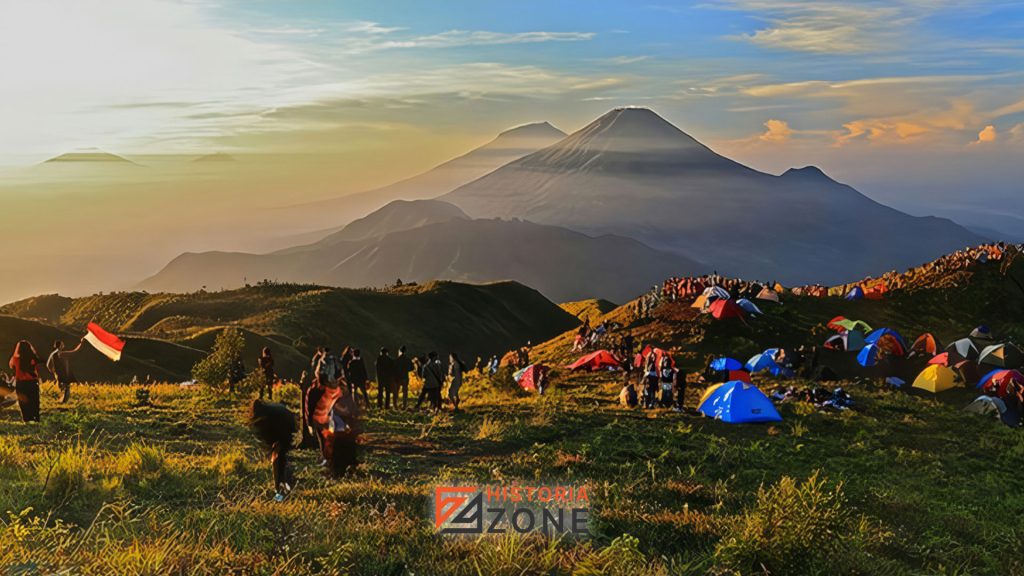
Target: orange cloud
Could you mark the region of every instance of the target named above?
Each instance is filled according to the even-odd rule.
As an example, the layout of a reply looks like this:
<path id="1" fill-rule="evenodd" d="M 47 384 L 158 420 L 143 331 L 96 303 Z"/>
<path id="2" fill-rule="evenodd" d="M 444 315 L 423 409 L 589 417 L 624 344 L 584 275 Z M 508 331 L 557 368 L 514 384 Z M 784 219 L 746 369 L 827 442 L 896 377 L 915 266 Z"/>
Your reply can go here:
<path id="1" fill-rule="evenodd" d="M 979 132 L 977 141 L 975 143 L 979 144 L 984 143 L 994 142 L 998 139 L 998 134 L 996 128 L 992 125 L 987 125 L 984 129 Z"/>
<path id="2" fill-rule="evenodd" d="M 777 143 L 787 142 L 794 131 L 790 127 L 786 121 L 774 119 L 770 119 L 764 123 L 766 131 L 758 137 L 762 141 Z"/>

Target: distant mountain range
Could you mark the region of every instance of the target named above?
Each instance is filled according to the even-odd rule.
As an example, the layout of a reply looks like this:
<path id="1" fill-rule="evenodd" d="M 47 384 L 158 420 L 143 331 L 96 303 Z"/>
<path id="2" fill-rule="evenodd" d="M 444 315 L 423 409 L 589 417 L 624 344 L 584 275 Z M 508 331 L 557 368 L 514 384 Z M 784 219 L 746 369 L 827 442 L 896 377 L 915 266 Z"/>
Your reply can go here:
<path id="1" fill-rule="evenodd" d="M 740 276 L 774 279 L 787 283 L 847 281 L 925 262 L 944 252 L 983 242 L 983 238 L 945 219 L 914 217 L 879 204 L 811 167 L 791 170 L 780 176 L 759 172 L 719 155 L 651 111 L 643 108 L 620 108 L 611 111 L 557 143 L 508 164 L 441 197 L 476 218 L 521 218 L 542 224 L 560 226 L 590 234 L 614 234 L 634 238 L 656 248 L 684 254 L 712 268 Z"/>
<path id="2" fill-rule="evenodd" d="M 232 288 L 261 279 L 355 287 L 388 285 L 397 281 L 422 282 L 438 279 L 480 283 L 510 279 L 535 288 L 555 301 L 579 300 L 594 295 L 622 302 L 674 273 L 696 273 L 700 266 L 681 255 L 658 251 L 632 239 L 609 235 L 593 237 L 563 228 L 515 220 L 472 220 L 454 205 L 438 201 L 421 200 L 394 202 L 314 244 L 262 255 L 221 252 L 183 254 L 139 286 L 150 291 L 189 291 L 205 285 L 210 288 Z"/>
<path id="3" fill-rule="evenodd" d="M 281 209 L 283 218 L 300 218 L 305 221 L 319 222 L 324 234 L 335 231 L 348 222 L 364 216 L 396 200 L 432 199 L 472 181 L 508 163 L 554 143 L 565 137 L 565 133 L 545 121 L 518 126 L 504 131 L 488 143 L 465 154 L 443 163 L 426 172 L 381 188 L 347 195 L 324 201 Z"/>
<path id="4" fill-rule="evenodd" d="M 44 161 L 43 164 L 69 163 L 112 163 L 135 164 L 135 163 L 121 156 L 98 149 L 94 148 L 89 148 L 62 154 Z"/>
<path id="5" fill-rule="evenodd" d="M 267 254 L 213 252 L 183 254 L 140 286 L 149 290 L 193 290 L 202 286 L 231 288 L 262 279 L 356 287 L 438 279 L 479 282 L 509 279 L 530 285 L 556 301 L 602 298 L 620 302 L 629 299 L 668 276 L 718 271 L 732 275 L 795 283 L 852 281 L 892 269 L 909 267 L 985 239 L 945 219 L 913 217 L 880 204 L 810 166 L 776 176 L 757 171 L 719 155 L 648 109 L 619 107 L 567 137 L 548 123 L 531 124 L 504 132 L 491 143 L 414 178 L 377 190 L 308 207 L 345 221 L 344 213 L 391 202 L 366 216 L 290 248 Z"/>

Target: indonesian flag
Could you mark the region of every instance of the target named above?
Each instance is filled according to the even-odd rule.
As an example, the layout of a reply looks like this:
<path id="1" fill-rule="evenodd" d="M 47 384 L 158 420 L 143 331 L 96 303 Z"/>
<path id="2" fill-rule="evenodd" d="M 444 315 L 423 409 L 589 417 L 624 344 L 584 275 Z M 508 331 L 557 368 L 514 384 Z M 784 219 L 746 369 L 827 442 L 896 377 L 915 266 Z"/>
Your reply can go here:
<path id="1" fill-rule="evenodd" d="M 120 360 L 125 343 L 118 337 L 106 331 L 95 323 L 90 322 L 87 327 L 87 333 L 84 338 L 101 353 L 116 362 Z"/>

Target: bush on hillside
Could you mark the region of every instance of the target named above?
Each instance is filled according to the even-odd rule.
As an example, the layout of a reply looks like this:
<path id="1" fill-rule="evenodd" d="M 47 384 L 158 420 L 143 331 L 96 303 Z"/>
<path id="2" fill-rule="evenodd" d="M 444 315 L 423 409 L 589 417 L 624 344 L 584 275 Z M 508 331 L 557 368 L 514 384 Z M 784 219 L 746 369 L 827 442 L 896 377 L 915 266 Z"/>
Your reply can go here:
<path id="1" fill-rule="evenodd" d="M 218 335 L 210 354 L 196 364 L 192 370 L 193 379 L 200 383 L 217 388 L 227 388 L 230 374 L 233 367 L 244 352 L 245 340 L 241 331 L 236 328 L 227 328 Z"/>

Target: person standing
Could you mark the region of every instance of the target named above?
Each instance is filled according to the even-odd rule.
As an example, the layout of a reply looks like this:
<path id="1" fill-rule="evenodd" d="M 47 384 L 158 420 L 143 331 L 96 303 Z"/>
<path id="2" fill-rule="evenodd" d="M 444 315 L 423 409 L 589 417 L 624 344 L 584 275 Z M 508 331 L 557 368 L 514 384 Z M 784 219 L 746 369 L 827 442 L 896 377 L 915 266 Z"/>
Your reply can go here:
<path id="1" fill-rule="evenodd" d="M 352 349 L 351 353 L 351 357 L 346 366 L 346 376 L 348 380 L 350 389 L 354 398 L 358 400 L 358 393 L 361 392 L 365 406 L 369 409 L 370 405 L 369 395 L 366 388 L 368 377 L 366 366 L 359 349 Z"/>
<path id="2" fill-rule="evenodd" d="M 436 413 L 441 409 L 441 393 L 445 379 L 444 370 L 439 360 L 436 352 L 429 352 L 427 360 L 420 369 L 420 376 L 423 381 L 423 388 L 416 406 L 417 410 L 425 395 Z"/>
<path id="3" fill-rule="evenodd" d="M 402 395 L 402 410 L 407 409 L 409 384 L 409 374 L 413 369 L 413 365 L 411 359 L 407 353 L 406 347 L 403 345 L 398 350 L 398 354 L 395 360 L 395 380 L 396 384 L 395 391 L 395 403 L 397 407 L 397 400 L 398 392 L 401 391 Z"/>
<path id="4" fill-rule="evenodd" d="M 378 356 L 375 361 L 375 370 L 378 388 L 377 393 L 377 407 L 380 409 L 387 409 L 392 407 L 394 382 L 395 377 L 394 370 L 394 360 L 390 357 L 388 348 L 381 348 Z"/>
<path id="5" fill-rule="evenodd" d="M 264 347 L 258 361 L 258 365 L 262 373 L 268 401 L 273 399 L 273 386 L 276 379 L 274 360 L 269 347 Z M 263 398 L 263 390 L 261 389 L 259 398 Z"/>
<path id="6" fill-rule="evenodd" d="M 21 339 L 16 345 L 14 353 L 9 362 L 9 366 L 15 371 L 15 389 L 20 410 L 24 422 L 40 422 L 40 400 L 38 366 L 39 360 L 38 354 L 30 342 Z"/>
<path id="7" fill-rule="evenodd" d="M 451 352 L 449 358 L 449 365 L 448 376 L 450 380 L 448 391 L 448 397 L 452 404 L 454 411 L 458 412 L 461 400 L 460 392 L 466 367 L 455 352 Z"/>
<path id="8" fill-rule="evenodd" d="M 74 374 L 71 368 L 69 356 L 74 354 L 81 350 L 84 337 L 79 343 L 77 347 L 71 350 L 66 350 L 65 344 L 61 339 L 54 342 L 52 351 L 46 363 L 47 370 L 53 375 L 57 385 L 62 393 L 60 403 L 67 403 L 70 399 L 71 386 L 75 381 Z"/>

